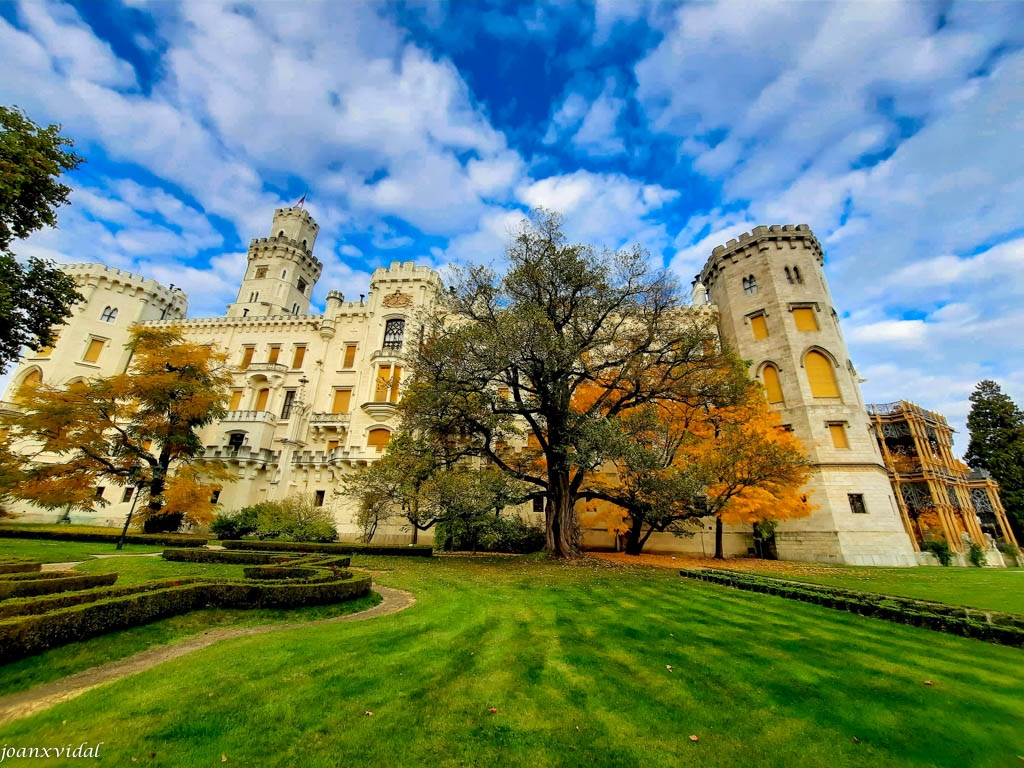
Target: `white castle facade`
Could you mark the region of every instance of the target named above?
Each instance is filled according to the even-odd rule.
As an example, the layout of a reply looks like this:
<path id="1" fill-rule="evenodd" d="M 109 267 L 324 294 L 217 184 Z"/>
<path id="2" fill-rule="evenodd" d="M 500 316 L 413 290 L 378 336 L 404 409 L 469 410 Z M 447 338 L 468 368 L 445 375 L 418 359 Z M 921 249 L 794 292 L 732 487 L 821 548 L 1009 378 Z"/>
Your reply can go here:
<path id="1" fill-rule="evenodd" d="M 318 227 L 308 212 L 297 207 L 276 210 L 269 237 L 252 239 L 238 295 L 223 317 L 187 319 L 187 298 L 181 290 L 98 264 L 69 265 L 84 296 L 53 348 L 23 357 L 14 373 L 5 401 L 28 379 L 57 385 L 123 372 L 130 361 L 124 347 L 132 323 L 179 325 L 192 340 L 214 344 L 228 353 L 234 379 L 228 415 L 202 432 L 206 458 L 223 461 L 238 475 L 238 482 L 226 484 L 218 500 L 225 510 L 305 492 L 333 509 L 342 540 L 356 538 L 355 503 L 338 493 L 340 476 L 380 457 L 398 423 L 396 404 L 405 370 L 401 346 L 418 333 L 417 314 L 429 311 L 442 283 L 434 270 L 407 261 L 374 271 L 367 295 L 354 302 L 331 290 L 323 315 L 309 315 L 310 296 L 323 267 L 313 254 Z M 775 538 L 782 559 L 873 565 L 915 565 L 921 558 L 902 518 L 865 408 L 824 274 L 822 248 L 808 226 L 760 227 L 714 250 L 694 284 L 694 304 L 718 313 L 721 339 L 753 364 L 750 371 L 764 384 L 771 404 L 805 445 L 816 472 L 807 486 L 818 509 L 808 518 L 780 523 Z M 121 525 L 130 506 L 125 489 L 111 486 L 100 491 L 108 503 L 89 516 L 72 515 L 76 521 Z M 656 533 L 646 547 L 650 551 L 700 553 L 713 551 L 713 530 L 685 538 Z M 753 542 L 749 527 L 726 528 L 726 554 L 746 554 Z M 395 526 L 381 530 L 374 541 L 410 542 L 412 533 Z M 584 534 L 587 545 L 613 546 L 612 536 L 596 530 Z M 13 508 L 31 519 L 51 520 L 56 516 L 22 504 Z"/>

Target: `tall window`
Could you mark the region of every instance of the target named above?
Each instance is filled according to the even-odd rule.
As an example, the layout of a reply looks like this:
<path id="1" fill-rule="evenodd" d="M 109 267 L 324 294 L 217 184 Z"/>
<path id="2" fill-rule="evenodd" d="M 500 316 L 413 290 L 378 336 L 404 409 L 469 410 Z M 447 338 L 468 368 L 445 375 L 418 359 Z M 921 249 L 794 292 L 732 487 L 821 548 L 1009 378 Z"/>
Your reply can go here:
<path id="1" fill-rule="evenodd" d="M 307 286 L 307 284 L 304 280 L 300 278 L 297 283 L 297 288 L 299 292 L 304 294 Z"/>
<path id="2" fill-rule="evenodd" d="M 332 404 L 332 413 L 341 414 L 348 413 L 350 409 L 351 397 L 351 389 L 347 388 L 343 389 L 335 389 Z"/>
<path id="3" fill-rule="evenodd" d="M 234 390 L 232 393 L 230 403 L 228 409 L 230 411 L 236 411 L 240 409 L 241 401 L 243 390 Z"/>
<path id="4" fill-rule="evenodd" d="M 817 331 L 819 328 L 816 318 L 814 309 L 807 307 L 799 307 L 792 310 L 795 326 L 798 331 Z"/>
<path id="5" fill-rule="evenodd" d="M 828 427 L 834 447 L 838 449 L 849 449 L 849 444 L 846 429 L 846 424 L 841 422 L 828 423 Z"/>
<path id="6" fill-rule="evenodd" d="M 793 269 L 794 276 L 797 283 L 802 283 L 803 281 L 798 267 L 794 266 Z"/>
<path id="7" fill-rule="evenodd" d="M 243 356 L 239 368 L 242 370 L 246 370 L 252 361 L 255 347 L 251 346 L 243 347 Z"/>
<path id="8" fill-rule="evenodd" d="M 760 314 L 749 317 L 753 335 L 755 340 L 761 340 L 767 338 L 769 334 L 764 314 Z"/>
<path id="9" fill-rule="evenodd" d="M 357 349 L 357 345 L 353 344 L 348 344 L 345 348 L 342 368 L 349 369 L 353 368 Z"/>
<path id="10" fill-rule="evenodd" d="M 383 345 L 382 350 L 397 351 L 401 349 L 404 332 L 405 321 L 401 319 L 391 319 L 386 321 Z"/>
<path id="11" fill-rule="evenodd" d="M 758 288 L 755 276 L 751 275 L 742 279 L 743 290 L 747 294 L 753 294 L 757 293 Z"/>
<path id="12" fill-rule="evenodd" d="M 380 365 L 376 382 L 374 402 L 389 402 L 394 403 L 398 402 L 399 397 L 400 379 L 402 371 L 402 366 Z"/>
<path id="13" fill-rule="evenodd" d="M 118 312 L 117 308 L 112 307 L 108 306 L 104 310 L 101 315 L 101 321 L 108 322 L 112 323 L 116 319 Z"/>
<path id="14" fill-rule="evenodd" d="M 867 514 L 864 498 L 863 494 L 848 494 L 848 497 L 852 512 L 856 514 Z"/>
<path id="15" fill-rule="evenodd" d="M 277 363 L 280 353 L 281 348 L 280 345 L 272 345 L 269 349 L 268 359 L 267 363 Z"/>
<path id="16" fill-rule="evenodd" d="M 266 410 L 270 392 L 269 388 L 263 388 L 258 391 L 254 410 L 258 411 L 262 411 Z"/>
<path id="17" fill-rule="evenodd" d="M 789 267 L 788 266 L 784 268 L 784 269 L 787 280 L 789 283 L 793 283 L 793 279 L 791 271 Z"/>
<path id="18" fill-rule="evenodd" d="M 804 365 L 813 398 L 839 398 L 840 395 L 835 376 L 832 363 L 825 355 L 812 349 L 805 357 Z"/>
<path id="19" fill-rule="evenodd" d="M 301 369 L 303 363 L 306 350 L 306 345 L 296 345 L 292 365 L 292 369 Z"/>
<path id="20" fill-rule="evenodd" d="M 375 448 L 379 452 L 386 448 L 390 441 L 391 433 L 387 429 L 381 428 L 370 429 L 368 436 L 367 446 Z"/>
<path id="21" fill-rule="evenodd" d="M 766 391 L 767 399 L 770 404 L 782 403 L 784 400 L 778 369 L 772 364 L 767 364 L 762 370 L 762 376 Z"/>
<path id="22" fill-rule="evenodd" d="M 286 390 L 281 415 L 281 419 L 289 419 L 291 415 L 296 395 L 296 390 Z"/>
<path id="23" fill-rule="evenodd" d="M 84 356 L 83 361 L 91 363 L 96 363 L 105 344 L 103 340 L 94 338 L 90 340 L 89 345 Z"/>

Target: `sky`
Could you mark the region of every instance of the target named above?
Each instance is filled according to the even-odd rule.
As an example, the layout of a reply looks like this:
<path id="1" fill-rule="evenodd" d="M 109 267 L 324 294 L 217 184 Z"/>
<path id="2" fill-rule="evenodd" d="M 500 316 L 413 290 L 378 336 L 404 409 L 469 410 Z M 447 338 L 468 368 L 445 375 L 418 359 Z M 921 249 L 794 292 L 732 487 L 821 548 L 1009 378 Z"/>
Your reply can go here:
<path id="1" fill-rule="evenodd" d="M 715 246 L 760 224 L 807 223 L 826 249 L 826 272 L 867 403 L 908 399 L 945 414 L 957 431 L 956 451 L 966 449 L 968 397 L 978 380 L 992 378 L 1024 405 L 1024 3 L 766 3 L 680 4 L 601 0 L 595 3 L 116 2 L 55 4 L 0 2 L 0 103 L 20 106 L 38 123 L 59 123 L 87 162 L 70 175 L 72 205 L 60 210 L 59 225 L 15 244 L 15 253 L 63 262 L 101 262 L 177 285 L 189 293 L 191 317 L 220 315 L 238 291 L 250 238 L 269 235 L 273 210 L 307 196 L 307 208 L 321 225 L 315 253 L 324 264 L 313 305 L 335 288 L 352 298 L 366 291 L 374 268 L 409 259 L 434 267 L 499 260 L 511 228 L 534 205 L 560 210 L 570 239 L 616 250 L 638 242 L 687 286 Z"/>

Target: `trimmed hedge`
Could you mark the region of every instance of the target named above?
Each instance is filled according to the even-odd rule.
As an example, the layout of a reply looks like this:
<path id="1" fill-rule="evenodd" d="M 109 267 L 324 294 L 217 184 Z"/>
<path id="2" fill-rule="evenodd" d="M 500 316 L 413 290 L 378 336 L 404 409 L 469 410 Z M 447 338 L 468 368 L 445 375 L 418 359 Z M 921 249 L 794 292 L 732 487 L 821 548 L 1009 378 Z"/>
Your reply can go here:
<path id="1" fill-rule="evenodd" d="M 371 578 L 367 574 L 352 578 L 313 583 L 198 582 L 148 590 L 57 609 L 44 614 L 22 616 L 0 620 L 0 663 L 5 663 L 72 642 L 210 606 L 226 608 L 289 608 L 340 602 L 362 596 L 370 592 Z"/>
<path id="2" fill-rule="evenodd" d="M 15 598 L 0 602 L 0 619 L 21 616 L 47 613 L 59 609 L 105 599 L 205 581 L 200 578 L 184 578 L 180 579 L 168 579 L 121 587 L 99 587 L 87 590 L 61 593 L 43 597 Z"/>
<path id="3" fill-rule="evenodd" d="M 28 558 L 4 558 L 0 560 L 0 574 L 22 573 L 29 572 L 39 572 L 41 568 L 41 562 L 32 560 Z"/>
<path id="4" fill-rule="evenodd" d="M 286 542 L 267 540 L 223 540 L 218 543 L 230 550 L 256 550 L 263 551 L 316 553 L 321 552 L 345 554 L 359 554 L 395 556 L 433 557 L 433 547 L 429 545 L 389 546 L 379 546 L 349 543 Z"/>
<path id="5" fill-rule="evenodd" d="M 55 528 L 36 528 L 25 525 L 0 526 L 0 538 L 14 538 L 116 543 L 120 538 L 120 532 L 105 533 L 88 531 L 63 530 Z M 200 537 L 188 535 L 162 534 L 127 534 L 126 543 L 186 547 L 203 547 L 212 538 L 207 536 Z"/>
<path id="6" fill-rule="evenodd" d="M 351 558 L 345 557 L 333 557 L 324 554 L 314 555 L 295 554 L 280 552 L 263 552 L 232 550 L 191 549 L 167 549 L 162 554 L 163 558 L 171 561 L 240 564 L 249 565 L 272 565 L 292 563 L 298 565 L 314 565 L 327 568 L 349 568 Z"/>
<path id="7" fill-rule="evenodd" d="M 117 573 L 99 574 L 73 575 L 73 572 L 51 572 L 34 574 L 14 574 L 0 580 L 0 600 L 11 598 L 36 596 L 112 585 L 119 578 Z"/>
<path id="8" fill-rule="evenodd" d="M 1012 646 L 1024 646 L 1024 616 L 1000 612 L 988 611 L 910 598 L 897 597 L 828 586 L 789 581 L 750 574 L 712 569 L 694 570 L 682 569 L 679 574 L 684 577 L 802 601 L 863 615 Z"/>

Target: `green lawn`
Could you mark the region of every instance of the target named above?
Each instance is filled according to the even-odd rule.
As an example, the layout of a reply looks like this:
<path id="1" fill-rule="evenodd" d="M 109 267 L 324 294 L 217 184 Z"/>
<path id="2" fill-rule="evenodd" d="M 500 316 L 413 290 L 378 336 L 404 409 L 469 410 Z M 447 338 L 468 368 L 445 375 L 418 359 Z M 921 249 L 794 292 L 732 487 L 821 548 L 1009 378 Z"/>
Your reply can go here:
<path id="1" fill-rule="evenodd" d="M 0 538 L 0 557 L 28 557 L 44 562 L 68 562 L 89 560 L 95 554 L 140 554 L 161 552 L 168 547 L 132 544 L 126 544 L 119 553 L 116 549 L 116 544 L 99 542 L 52 541 L 29 539 Z"/>
<path id="2" fill-rule="evenodd" d="M 620 568 L 597 560 L 569 566 L 535 558 L 360 558 L 352 563 L 379 569 L 375 581 L 415 592 L 418 605 L 400 613 L 363 622 L 309 627 L 226 641 L 0 729 L 0 742 L 23 744 L 104 742 L 104 759 L 112 763 L 181 766 L 227 764 L 259 766 L 868 766 L 1015 766 L 1024 752 L 1024 672 L 1021 651 L 766 596 L 681 579 L 668 569 Z"/>
<path id="3" fill-rule="evenodd" d="M 899 596 L 910 597 L 978 608 L 1024 614 L 1024 568 L 956 568 L 929 567 L 907 568 L 843 567 L 830 568 L 814 566 L 805 570 L 797 566 L 793 573 L 765 572 L 768 576 Z"/>

